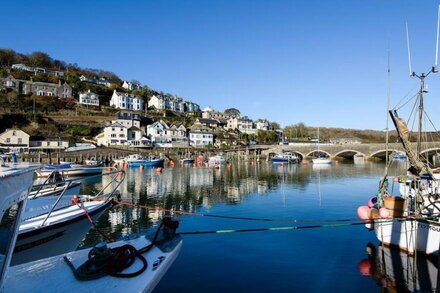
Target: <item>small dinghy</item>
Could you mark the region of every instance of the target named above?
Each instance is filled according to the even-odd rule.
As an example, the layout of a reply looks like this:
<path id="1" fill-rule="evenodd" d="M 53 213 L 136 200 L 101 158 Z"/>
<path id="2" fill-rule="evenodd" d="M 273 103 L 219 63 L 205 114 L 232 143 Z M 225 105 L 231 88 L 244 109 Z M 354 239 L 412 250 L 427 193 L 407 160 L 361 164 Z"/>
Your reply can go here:
<path id="1" fill-rule="evenodd" d="M 91 222 L 97 219 L 112 203 L 112 198 L 117 195 L 116 190 L 125 178 L 118 178 L 118 171 L 114 171 L 102 174 L 99 176 L 106 176 L 116 175 L 111 179 L 111 183 L 106 185 L 97 195 L 85 195 L 65 196 L 65 191 L 58 196 L 48 196 L 32 199 L 27 202 L 27 206 L 23 213 L 22 220 L 19 228 L 17 240 L 12 261 L 12 265 L 23 263 L 68 252 L 76 249 L 80 242 L 90 229 Z M 104 195 L 104 191 L 110 186 L 112 186 L 112 190 Z"/>

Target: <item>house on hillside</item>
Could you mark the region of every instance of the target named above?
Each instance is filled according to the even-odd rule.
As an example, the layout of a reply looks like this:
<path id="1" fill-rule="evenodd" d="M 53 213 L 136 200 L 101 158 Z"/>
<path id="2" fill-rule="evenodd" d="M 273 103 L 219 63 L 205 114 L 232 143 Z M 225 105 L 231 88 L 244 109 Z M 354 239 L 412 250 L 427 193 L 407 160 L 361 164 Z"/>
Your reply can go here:
<path id="1" fill-rule="evenodd" d="M 85 105 L 95 106 L 99 106 L 100 102 L 99 100 L 99 96 L 97 94 L 93 93 L 89 90 L 87 91 L 89 92 L 81 93 L 80 92 L 79 99 L 79 103 Z"/>
<path id="2" fill-rule="evenodd" d="M 190 127 L 189 134 L 189 142 L 190 146 L 197 147 L 203 147 L 212 146 L 214 142 L 214 136 L 213 131 L 209 128 L 205 126 L 198 123 L 195 123 L 194 125 Z"/>
<path id="3" fill-rule="evenodd" d="M 142 98 L 131 94 L 121 92 L 117 92 L 115 89 L 114 91 L 110 101 L 110 106 L 113 106 L 118 109 L 129 110 L 142 111 L 144 108 L 144 102 Z"/>
<path id="4" fill-rule="evenodd" d="M 256 132 L 256 128 L 254 128 L 254 126 L 253 121 L 246 116 L 241 117 L 235 116 L 231 116 L 227 121 L 227 129 L 235 130 L 236 129 L 244 133 L 252 134 Z"/>
<path id="5" fill-rule="evenodd" d="M 97 142 L 97 145 L 107 146 L 116 145 L 125 145 L 135 147 L 151 147 L 151 141 L 144 136 L 144 132 L 141 128 L 141 122 L 140 115 L 132 113 L 126 112 L 117 112 L 117 119 L 112 121 L 110 124 L 105 127 L 102 133 L 98 134 L 95 138 Z"/>
<path id="6" fill-rule="evenodd" d="M 124 81 L 122 85 L 123 88 L 129 90 L 138 90 L 142 87 L 139 84 L 130 82 L 128 81 Z"/>
<path id="7" fill-rule="evenodd" d="M 157 110 L 169 110 L 182 113 L 189 112 L 199 112 L 199 106 L 195 103 L 187 101 L 183 101 L 183 99 L 179 97 L 175 96 L 171 96 L 153 95 L 150 99 L 148 103 L 148 108 L 153 108 Z"/>
<path id="8" fill-rule="evenodd" d="M 27 152 L 29 149 L 29 141 L 30 135 L 23 131 L 18 129 L 7 129 L 2 133 L 0 135 L 0 147 L 7 150 L 9 152 L 15 152 L 20 153 Z"/>
<path id="9" fill-rule="evenodd" d="M 79 79 L 80 79 L 80 81 L 92 83 L 105 86 L 107 87 L 111 87 L 112 83 L 112 81 L 107 79 L 104 77 L 98 78 L 100 79 L 94 78 L 89 78 L 83 75 L 81 75 Z"/>
<path id="10" fill-rule="evenodd" d="M 53 70 L 42 68 L 33 67 L 22 64 L 13 64 L 11 67 L 11 69 L 19 70 L 37 73 L 44 73 L 53 74 L 56 76 L 60 77 L 64 76 L 64 72 L 62 71 Z"/>
<path id="11" fill-rule="evenodd" d="M 30 81 L 26 80 L 22 80 L 16 79 L 11 75 L 5 78 L 0 78 L 0 88 L 13 90 L 20 94 L 26 94 L 24 95 L 32 94 L 42 96 L 56 96 L 61 98 L 65 98 L 72 97 L 72 87 L 66 83 L 62 84 L 60 80 L 58 84 L 43 82 L 34 82 L 32 77 Z"/>

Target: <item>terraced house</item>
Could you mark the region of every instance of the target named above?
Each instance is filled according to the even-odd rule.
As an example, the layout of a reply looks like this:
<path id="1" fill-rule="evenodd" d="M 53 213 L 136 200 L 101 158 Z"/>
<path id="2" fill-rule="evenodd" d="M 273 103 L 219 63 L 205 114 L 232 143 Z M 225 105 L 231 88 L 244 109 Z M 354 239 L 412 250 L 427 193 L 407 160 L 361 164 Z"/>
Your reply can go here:
<path id="1" fill-rule="evenodd" d="M 61 98 L 65 98 L 72 97 L 72 87 L 66 83 L 61 84 L 60 80 L 58 84 L 43 82 L 34 82 L 32 78 L 28 81 L 29 80 L 24 80 L 16 79 L 11 75 L 5 78 L 0 78 L 0 87 L 4 89 L 10 89 L 15 91 L 20 94 L 24 94 L 26 95 L 30 94 L 42 96 L 56 96 Z"/>

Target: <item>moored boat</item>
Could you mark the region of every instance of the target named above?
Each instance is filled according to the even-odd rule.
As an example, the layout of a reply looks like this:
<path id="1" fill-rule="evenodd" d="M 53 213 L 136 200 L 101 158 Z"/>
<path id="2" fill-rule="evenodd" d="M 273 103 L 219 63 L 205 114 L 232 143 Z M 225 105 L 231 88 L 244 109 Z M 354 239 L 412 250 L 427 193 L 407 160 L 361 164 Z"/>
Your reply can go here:
<path id="1" fill-rule="evenodd" d="M 87 176 L 94 175 L 102 173 L 103 169 L 102 167 L 88 166 L 84 165 L 72 164 L 65 164 L 61 165 L 45 165 L 40 169 L 35 171 L 37 175 L 37 177 L 41 178 L 45 178 L 51 175 L 53 171 L 57 171 L 64 177 Z"/>
<path id="2" fill-rule="evenodd" d="M 184 158 L 180 160 L 180 163 L 184 165 L 189 164 L 194 164 L 195 160 L 190 158 Z"/>
<path id="3" fill-rule="evenodd" d="M 212 156 L 208 158 L 208 161 L 209 165 L 222 165 L 226 163 L 226 157 L 222 155 L 215 155 L 217 156 Z"/>
<path id="4" fill-rule="evenodd" d="M 182 245 L 182 238 L 175 232 L 179 224 L 165 217 L 153 239 L 149 240 L 145 237 L 129 238 L 109 244 L 102 243 L 97 245 L 92 249 L 80 250 L 11 267 L 10 262 L 16 239 L 21 214 L 25 206 L 29 190 L 32 185 L 32 175 L 35 168 L 30 167 L 6 166 L 0 166 L 0 188 L 2 192 L 0 199 L 0 212 L 2 239 L 2 244 L 0 274 L 0 291 L 5 292 L 52 292 L 62 290 L 77 292 L 91 291 L 96 292 L 151 292 L 174 261 L 178 254 Z M 101 259 L 101 270 L 96 272 L 97 267 L 93 263 L 97 255 L 106 257 Z M 80 265 L 82 270 L 76 270 Z M 122 259 L 117 257 L 122 255 Z M 118 264 L 117 269 L 114 264 Z"/>
<path id="5" fill-rule="evenodd" d="M 284 153 L 282 154 L 276 155 L 271 158 L 272 163 L 295 163 L 299 162 L 299 158 L 297 155 L 289 153 Z"/>
<path id="6" fill-rule="evenodd" d="M 11 263 L 14 265 L 75 250 L 83 238 L 91 227 L 91 219 L 96 220 L 101 214 L 106 209 L 112 204 L 112 199 L 116 196 L 116 189 L 122 182 L 124 177 L 118 177 L 118 170 L 113 170 L 115 171 L 102 174 L 102 176 L 109 176 L 116 175 L 110 180 L 114 183 L 110 192 L 104 193 L 111 186 L 106 184 L 96 196 L 83 195 L 67 196 L 65 192 L 68 186 L 65 187 L 65 191 L 58 196 L 49 196 L 33 198 L 27 202 L 27 206 L 23 213 L 22 220 L 19 228 L 17 240 L 13 258 Z"/>
<path id="7" fill-rule="evenodd" d="M 388 111 L 395 127 L 409 164 L 408 172 L 396 178 L 399 185 L 399 195 L 395 196 L 388 189 L 388 167 L 393 160 L 388 163 L 383 177 L 380 182 L 377 197 L 371 199 L 369 205 L 358 207 L 358 216 L 363 220 L 367 221 L 367 228 L 374 230 L 377 238 L 383 245 L 394 246 L 410 254 L 420 253 L 439 256 L 440 238 L 440 199 L 439 195 L 440 185 L 440 174 L 435 174 L 429 161 L 421 152 L 422 139 L 429 130 L 423 130 L 426 112 L 424 106 L 424 96 L 428 92 L 425 83 L 425 78 L 429 75 L 438 71 L 434 65 L 427 74 L 423 73 L 418 76 L 414 71 L 411 75 L 420 79 L 420 86 L 415 104 L 413 109 L 418 109 L 417 140 L 414 145 L 410 138 L 411 132 L 406 121 L 397 115 L 397 108 Z"/>

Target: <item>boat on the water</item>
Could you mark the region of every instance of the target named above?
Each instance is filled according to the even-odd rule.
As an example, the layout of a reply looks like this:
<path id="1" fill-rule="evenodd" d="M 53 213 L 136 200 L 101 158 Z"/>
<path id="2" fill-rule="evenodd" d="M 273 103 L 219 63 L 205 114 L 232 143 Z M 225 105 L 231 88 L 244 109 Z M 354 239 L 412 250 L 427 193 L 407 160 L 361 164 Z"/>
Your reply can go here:
<path id="1" fill-rule="evenodd" d="M 193 164 L 194 164 L 195 160 L 191 158 L 184 158 L 180 160 L 180 162 L 182 165 Z"/>
<path id="2" fill-rule="evenodd" d="M 222 165 L 226 163 L 226 157 L 222 155 L 215 155 L 217 156 L 212 156 L 208 158 L 208 161 L 209 165 Z"/>
<path id="3" fill-rule="evenodd" d="M 94 220 L 98 218 L 104 210 L 112 205 L 112 199 L 117 196 L 117 189 L 124 179 L 124 177 L 119 177 L 117 169 L 110 172 L 101 174 L 98 176 L 111 176 L 111 184 L 106 185 L 95 195 L 76 195 L 73 197 L 66 195 L 68 185 L 65 186 L 65 190 L 58 196 L 34 197 L 28 201 L 22 217 L 22 221 L 20 225 L 15 249 L 12 264 L 18 264 L 71 251 L 75 249 L 91 227 L 91 223 L 89 217 Z"/>
<path id="4" fill-rule="evenodd" d="M 58 165 L 45 165 L 40 169 L 35 171 L 37 175 L 37 177 L 41 178 L 45 178 L 51 175 L 54 171 L 58 171 L 63 177 L 88 176 L 102 173 L 103 169 L 102 167 L 89 166 L 85 165 L 73 164 L 62 164 Z"/>
<path id="5" fill-rule="evenodd" d="M 92 159 L 85 160 L 84 162 L 86 166 L 90 166 L 99 167 L 104 166 L 104 162 L 105 163 L 103 160 L 97 160 L 94 158 L 90 158 Z"/>
<path id="6" fill-rule="evenodd" d="M 71 292 L 151 292 L 169 268 L 176 258 L 182 245 L 182 238 L 175 232 L 179 224 L 169 218 L 164 218 L 153 238 L 149 240 L 145 236 L 128 238 L 110 244 L 102 243 L 97 244 L 94 248 L 75 251 L 10 267 L 11 256 L 14 249 L 21 216 L 32 184 L 32 177 L 35 167 L 23 166 L 0 166 L 0 188 L 2 192 L 0 199 L 0 229 L 2 237 L 2 244 L 0 274 L 0 291 L 5 292 L 53 292 L 64 290 Z M 97 257 L 100 257 L 100 270 L 96 264 Z"/>
<path id="7" fill-rule="evenodd" d="M 163 167 L 164 165 L 164 159 L 158 159 L 150 157 L 145 157 L 138 154 L 132 154 L 124 158 L 116 159 L 113 161 L 117 164 L 129 163 L 128 164 L 129 167 L 141 167 L 139 166 L 146 167 Z"/>
<path id="8" fill-rule="evenodd" d="M 286 152 L 286 153 L 276 155 L 271 158 L 272 163 L 298 163 L 299 161 L 299 157 L 295 154 L 290 153 Z"/>
<path id="9" fill-rule="evenodd" d="M 317 158 L 312 159 L 312 163 L 315 165 L 320 164 L 331 164 L 331 162 L 332 162 L 330 158 L 324 156 L 320 150 L 320 133 L 319 128 L 318 126 L 317 135 L 317 140 L 318 154 Z"/>
<path id="10" fill-rule="evenodd" d="M 389 190 L 388 185 L 388 167 L 394 160 L 389 160 L 383 177 L 380 181 L 377 197 L 371 199 L 368 206 L 359 206 L 358 211 L 358 216 L 367 222 L 366 226 L 375 232 L 377 239 L 384 245 L 395 246 L 410 254 L 420 253 L 439 256 L 440 240 L 440 174 L 435 173 L 429 159 L 428 154 L 424 155 L 421 150 L 422 140 L 429 131 L 423 128 L 427 115 L 424 105 L 424 96 L 428 92 L 425 83 L 425 78 L 429 75 L 437 72 L 435 65 L 426 73 L 419 74 L 411 73 L 420 80 L 420 87 L 416 96 L 415 104 L 412 109 L 418 109 L 417 136 L 416 143 L 411 142 L 411 132 L 406 121 L 397 114 L 397 107 L 388 111 L 408 160 L 409 168 L 406 174 L 402 174 L 393 180 L 400 187 Z M 391 193 L 397 189 L 400 194 L 395 195 Z"/>

